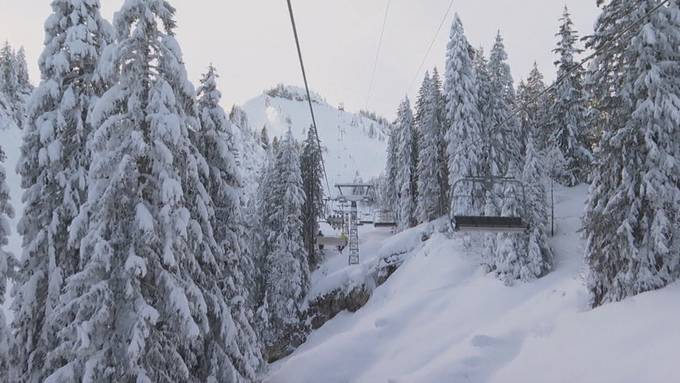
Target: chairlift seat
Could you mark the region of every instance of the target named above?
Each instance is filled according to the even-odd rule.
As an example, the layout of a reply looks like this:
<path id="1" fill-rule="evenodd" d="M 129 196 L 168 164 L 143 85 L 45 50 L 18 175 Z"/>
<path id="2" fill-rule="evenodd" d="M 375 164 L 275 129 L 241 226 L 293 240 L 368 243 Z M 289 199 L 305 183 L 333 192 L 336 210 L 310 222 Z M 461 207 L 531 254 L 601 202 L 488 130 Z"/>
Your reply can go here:
<path id="1" fill-rule="evenodd" d="M 331 236 L 318 236 L 316 239 L 316 243 L 318 247 L 318 245 L 322 245 L 332 247 L 342 246 L 343 247 L 347 246 L 348 242 L 347 238 Z"/>
<path id="2" fill-rule="evenodd" d="M 398 223 L 394 222 L 381 222 L 375 221 L 373 224 L 375 228 L 390 227 L 396 227 Z"/>
<path id="3" fill-rule="evenodd" d="M 529 225 L 523 221 L 521 217 L 480 216 L 454 216 L 452 221 L 453 227 L 455 231 L 476 231 L 499 232 L 521 232 L 526 231 L 529 227 Z"/>

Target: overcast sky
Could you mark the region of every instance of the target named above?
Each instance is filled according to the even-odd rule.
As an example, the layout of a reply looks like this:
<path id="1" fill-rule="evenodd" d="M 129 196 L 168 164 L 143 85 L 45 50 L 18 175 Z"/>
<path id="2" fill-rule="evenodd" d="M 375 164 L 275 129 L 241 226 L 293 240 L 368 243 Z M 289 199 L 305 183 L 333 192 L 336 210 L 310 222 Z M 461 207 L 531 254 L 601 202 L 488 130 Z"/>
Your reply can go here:
<path id="1" fill-rule="evenodd" d="M 300 73 L 285 0 L 170 0 L 177 9 L 178 36 L 191 79 L 195 82 L 211 61 L 220 71 L 225 108 L 234 103 L 242 103 L 278 83 L 302 85 Z M 334 104 L 343 102 L 350 111 L 366 107 L 370 79 L 387 0 L 293 0 L 310 86 Z M 504 37 L 515 81 L 526 76 L 535 60 L 548 79 L 554 78 L 552 50 L 556 40 L 554 36 L 564 4 L 570 8 L 577 29 L 581 35 L 590 33 L 598 13 L 594 0 L 456 0 L 424 67 L 442 66 L 453 12 L 460 14 L 471 44 L 489 49 L 499 28 Z M 392 119 L 399 101 L 407 93 L 412 96 L 417 92 L 418 84 L 409 90 L 424 55 L 449 4 L 449 0 L 392 0 L 377 69 L 374 90 L 367 107 Z M 49 0 L 0 0 L 0 39 L 8 39 L 13 46 L 23 45 L 26 49 L 33 82 L 38 80 L 37 58 L 42 49 L 43 23 L 50 11 Z M 102 0 L 104 16 L 111 19 L 123 0 Z M 418 83 L 423 78 L 419 72 Z"/>

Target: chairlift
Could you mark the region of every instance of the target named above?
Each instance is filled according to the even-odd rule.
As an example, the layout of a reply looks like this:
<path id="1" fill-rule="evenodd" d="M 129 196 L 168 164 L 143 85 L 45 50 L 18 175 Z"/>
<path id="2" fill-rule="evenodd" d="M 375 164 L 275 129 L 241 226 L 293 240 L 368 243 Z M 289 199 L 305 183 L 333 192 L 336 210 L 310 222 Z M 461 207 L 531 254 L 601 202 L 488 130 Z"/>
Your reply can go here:
<path id="1" fill-rule="evenodd" d="M 509 177 L 465 177 L 456 180 L 452 186 L 452 203 L 450 215 L 450 223 L 454 231 L 461 232 L 494 232 L 501 233 L 524 232 L 530 228 L 526 220 L 527 209 L 525 184 L 517 179 Z M 475 185 L 482 185 L 487 190 L 493 190 L 495 185 L 500 185 L 515 184 L 521 189 L 522 209 L 522 214 L 518 216 L 489 216 L 467 215 L 456 215 L 455 203 L 458 198 L 472 196 L 456 195 L 456 189 L 463 183 L 473 184 L 473 191 Z M 515 192 L 515 196 L 511 196 L 511 198 L 517 198 L 517 192 Z"/>
<path id="2" fill-rule="evenodd" d="M 388 227 L 392 228 L 397 226 L 396 218 L 394 213 L 389 210 L 379 210 L 375 212 L 373 220 L 373 224 L 375 228 Z"/>
<path id="3" fill-rule="evenodd" d="M 348 202 L 353 203 L 359 202 L 368 203 L 372 203 L 374 200 L 373 189 L 375 185 L 369 184 L 347 183 L 349 184 L 336 184 L 339 194 L 338 193 L 337 201 L 344 203 Z"/>

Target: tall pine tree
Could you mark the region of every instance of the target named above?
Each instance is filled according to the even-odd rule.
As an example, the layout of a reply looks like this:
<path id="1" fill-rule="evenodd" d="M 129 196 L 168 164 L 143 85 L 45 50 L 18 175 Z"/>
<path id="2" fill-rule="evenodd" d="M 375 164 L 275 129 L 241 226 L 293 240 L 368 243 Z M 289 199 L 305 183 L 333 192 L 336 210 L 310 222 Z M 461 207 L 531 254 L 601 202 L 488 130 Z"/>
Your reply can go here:
<path id="1" fill-rule="evenodd" d="M 55 353 L 65 363 L 47 381 L 80 380 L 84 382 L 107 381 L 251 381 L 235 339 L 237 331 L 221 284 L 225 282 L 210 220 L 211 199 L 201 177 L 207 163 L 190 141 L 189 131 L 198 129 L 193 87 L 188 81 L 179 46 L 174 37 L 174 8 L 164 0 L 132 0 L 125 3 L 115 17 L 116 42 L 104 55 L 103 74 L 115 81 L 97 103 L 89 118 L 95 128 L 90 144 L 93 155 L 89 176 L 88 199 L 74 224 L 73 239 L 81 238 L 80 271 L 69 279 L 61 299 L 68 304 L 63 314 L 73 318 L 60 332 L 60 346 Z"/>
<path id="2" fill-rule="evenodd" d="M 445 124 L 442 118 L 441 103 L 441 91 L 438 77 L 430 77 L 429 73 L 426 73 L 416 105 L 416 113 L 415 122 L 419 144 L 417 169 L 418 179 L 417 217 L 420 222 L 427 222 L 437 218 L 446 213 L 446 197 L 448 193 L 448 172 L 444 172 L 446 160 L 443 149 L 445 140 Z"/>
<path id="3" fill-rule="evenodd" d="M 302 236 L 303 224 L 301 219 L 304 200 L 304 193 L 299 160 L 298 147 L 289 129 L 276 150 L 276 158 L 265 185 L 269 190 L 263 193 L 266 215 L 265 225 L 267 246 L 264 262 L 265 300 L 264 304 L 268 309 L 268 327 L 265 331 L 265 340 L 270 360 L 279 356 L 292 345 L 298 344 L 304 331 L 300 330 L 304 299 L 309 289 L 310 277 L 307 257 Z"/>
<path id="4" fill-rule="evenodd" d="M 515 96 L 512 76 L 502 36 L 499 31 L 491 51 L 488 64 L 489 82 L 489 102 L 486 110 L 482 112 L 489 114 L 488 126 L 485 127 L 487 139 L 491 174 L 495 176 L 512 175 L 516 174 L 510 174 L 510 169 L 521 170 L 522 142 L 519 121 L 510 114 L 515 106 Z"/>
<path id="5" fill-rule="evenodd" d="M 438 143 L 438 150 L 439 174 L 441 178 L 439 180 L 439 187 L 441 191 L 439 203 L 443 210 L 443 214 L 448 214 L 450 202 L 450 186 L 448 165 L 448 147 L 447 136 L 450 129 L 450 123 L 447 118 L 446 101 L 443 92 L 443 86 L 437 67 L 433 68 L 431 79 L 433 92 L 433 97 L 435 104 L 437 116 L 440 126 L 440 140 Z"/>
<path id="6" fill-rule="evenodd" d="M 677 224 L 680 220 L 680 146 L 677 139 L 680 135 L 680 103 L 676 100 L 680 90 L 680 11 L 677 1 L 664 5 L 648 17 L 643 17 L 659 4 L 659 0 L 615 0 L 605 4 L 587 46 L 597 51 L 589 70 L 590 91 L 600 112 L 598 124 L 603 133 L 599 148 L 585 219 L 585 230 L 587 237 L 586 261 L 589 267 L 587 286 L 591 293 L 594 306 L 667 285 L 680 277 L 680 231 Z M 641 20 L 645 20 L 630 33 L 609 43 L 623 25 L 630 25 Z"/>
<path id="7" fill-rule="evenodd" d="M 102 85 L 95 76 L 95 68 L 103 49 L 110 41 L 111 27 L 101 16 L 98 1 L 56 0 L 52 2 L 52 13 L 45 24 L 45 45 L 39 61 L 42 81 L 28 104 L 24 138 L 18 170 L 22 177 L 24 212 L 18 228 L 23 238 L 23 251 L 13 292 L 14 328 L 15 338 L 12 352 L 14 377 L 18 381 L 41 381 L 62 362 L 52 359 L 50 353 L 57 345 L 57 332 L 70 318 L 57 318 L 55 312 L 60 304 L 59 295 L 66 279 L 78 270 L 80 262 L 77 244 L 69 243 L 69 228 L 86 197 L 87 187 L 86 178 L 90 162 L 86 144 L 92 130 L 87 122 L 89 110 L 102 90 Z"/>
<path id="8" fill-rule="evenodd" d="M 204 207 L 210 218 L 202 231 L 213 231 L 220 272 L 213 276 L 218 278 L 221 291 L 229 300 L 232 319 L 227 315 L 215 318 L 223 323 L 215 323 L 213 327 L 221 327 L 233 319 L 235 328 L 224 327 L 224 332 L 235 332 L 232 344 L 227 344 L 224 355 L 216 355 L 212 358 L 228 357 L 244 378 L 253 379 L 261 364 L 260 341 L 251 324 L 253 320 L 251 292 L 255 290 L 256 276 L 255 264 L 248 240 L 241 208 L 241 180 L 236 161 L 236 152 L 233 141 L 233 127 L 220 104 L 221 94 L 217 87 L 217 70 L 211 65 L 203 76 L 198 91 L 198 114 L 201 125 L 200 130 L 194 134 L 194 142 L 205 162 L 201 180 L 206 188 L 212 204 Z"/>
<path id="9" fill-rule="evenodd" d="M 535 62 L 533 67 L 527 78 L 526 82 L 522 82 L 518 87 L 517 98 L 518 105 L 521 109 L 521 115 L 520 113 L 522 142 L 526 142 L 531 137 L 533 137 L 534 150 L 543 151 L 548 145 L 550 135 L 548 123 L 548 95 L 544 93 L 546 88 L 542 74 L 539 70 Z M 521 153 L 526 154 L 526 145 Z"/>
<path id="10" fill-rule="evenodd" d="M 0 90 L 10 102 L 13 106 L 17 104 L 18 100 L 19 84 L 19 80 L 17 70 L 17 65 L 14 51 L 8 41 L 5 41 L 3 46 L 0 49 Z"/>
<path id="11" fill-rule="evenodd" d="M 398 140 L 399 132 L 397 122 L 389 125 L 388 130 L 387 154 L 385 174 L 384 180 L 382 186 L 382 192 L 384 204 L 383 208 L 394 213 L 395 217 L 399 214 L 398 207 L 399 192 L 397 179 L 399 174 L 398 151 Z"/>
<path id="12" fill-rule="evenodd" d="M 322 218 L 324 205 L 322 180 L 323 176 L 322 154 L 314 131 L 315 127 L 311 126 L 307 133 L 307 137 L 304 142 L 300 159 L 302 180 L 305 199 L 302 216 L 303 220 L 303 234 L 305 245 L 305 249 L 308 255 L 310 270 L 314 270 L 322 260 L 319 253 L 316 248 L 315 238 L 319 230 L 319 219 Z"/>
<path id="13" fill-rule="evenodd" d="M 579 66 L 575 66 L 575 56 L 583 51 L 576 46 L 578 39 L 569 11 L 565 6 L 559 31 L 556 35 L 559 39 L 557 47 L 554 51 L 559 57 L 555 64 L 557 68 L 557 78 L 562 80 L 551 90 L 550 120 L 551 134 L 550 139 L 552 156 L 558 158 L 562 164 L 552 169 L 552 176 L 565 185 L 573 186 L 579 183 L 586 182 L 592 160 L 592 154 L 587 145 L 587 135 L 588 113 L 587 100 L 583 85 L 583 69 Z"/>
<path id="14" fill-rule="evenodd" d="M 6 173 L 4 167 L 0 166 L 0 381 L 6 382 L 10 382 L 10 361 L 9 357 L 10 347 L 10 329 L 5 317 L 4 312 L 2 308 L 6 294 L 7 282 L 12 275 L 12 270 L 14 269 L 16 261 L 13 254 L 7 251 L 6 246 L 7 246 L 10 233 L 10 224 L 9 219 L 14 217 L 14 211 L 9 200 L 9 190 L 6 181 Z M 0 161 L 4 161 L 6 156 L 0 147 Z"/>
<path id="15" fill-rule="evenodd" d="M 464 34 L 464 30 L 460 18 L 456 14 L 451 30 L 450 38 L 447 48 L 447 54 L 444 93 L 446 99 L 447 121 L 451 124 L 446 138 L 447 144 L 449 179 L 452 186 L 462 178 L 481 175 L 485 173 L 483 168 L 484 146 L 485 139 L 481 124 L 482 118 L 479 112 L 479 106 L 477 76 L 473 63 L 473 57 L 474 53 Z M 460 184 L 459 188 L 451 191 L 456 194 L 451 197 L 455 207 L 454 214 L 480 214 L 483 203 L 484 194 L 476 193 L 466 184 Z"/>
<path id="16" fill-rule="evenodd" d="M 396 167 L 397 165 L 396 188 L 399 192 L 397 201 L 398 210 L 399 226 L 402 230 L 415 226 L 417 223 L 416 215 L 417 199 L 417 164 L 418 152 L 417 141 L 418 139 L 410 104 L 408 97 L 403 100 L 399 107 L 395 126 L 397 139 L 396 144 L 397 150 Z"/>

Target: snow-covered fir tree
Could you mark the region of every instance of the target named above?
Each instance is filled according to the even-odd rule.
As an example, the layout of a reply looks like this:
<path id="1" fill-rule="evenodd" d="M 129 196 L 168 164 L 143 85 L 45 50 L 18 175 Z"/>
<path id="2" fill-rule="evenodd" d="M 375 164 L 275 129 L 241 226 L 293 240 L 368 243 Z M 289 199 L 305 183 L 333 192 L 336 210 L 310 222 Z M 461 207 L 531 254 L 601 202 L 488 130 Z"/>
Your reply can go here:
<path id="1" fill-rule="evenodd" d="M 486 130 L 490 128 L 491 120 L 491 116 L 489 112 L 491 93 L 491 82 L 488 66 L 488 61 L 483 47 L 479 47 L 475 51 L 473 59 L 473 64 L 475 71 L 475 76 L 477 80 L 478 98 L 479 112 L 481 116 L 481 122 L 482 129 L 485 135 L 485 139 L 489 137 L 486 134 Z M 484 166 L 489 168 L 488 164 Z"/>
<path id="2" fill-rule="evenodd" d="M 529 226 L 528 233 L 512 234 L 508 233 L 500 234 L 496 240 L 497 251 L 492 268 L 506 284 L 511 285 L 515 280 L 530 281 L 543 276 L 552 269 L 553 259 L 552 251 L 549 245 L 546 230 L 546 225 L 548 220 L 547 207 L 547 197 L 544 184 L 545 180 L 544 161 L 534 144 L 534 137 L 539 131 L 529 131 L 524 160 L 524 166 L 520 180 L 525 184 L 526 201 L 522 200 L 522 191 L 513 183 L 506 188 L 507 198 L 503 200 L 502 215 L 519 216 L 521 212 Z"/>
<path id="3" fill-rule="evenodd" d="M 266 126 L 263 126 L 263 127 L 260 134 L 260 140 L 262 147 L 265 151 L 270 151 L 270 142 L 268 132 Z"/>
<path id="4" fill-rule="evenodd" d="M 265 339 L 269 359 L 277 357 L 292 345 L 300 341 L 304 299 L 309 288 L 310 276 L 307 257 L 302 236 L 303 224 L 301 219 L 304 200 L 304 194 L 298 150 L 298 146 L 289 129 L 276 150 L 276 158 L 264 186 L 270 189 L 263 192 L 263 197 L 269 200 L 264 201 L 266 218 L 264 224 L 266 232 L 267 252 L 264 256 L 264 282 L 265 292 L 264 303 L 268 308 L 267 318 L 269 327 L 265 329 Z"/>
<path id="5" fill-rule="evenodd" d="M 9 196 L 9 190 L 6 181 L 6 173 L 4 167 L 0 166 L 0 381 L 6 382 L 10 382 L 10 359 L 9 359 L 11 332 L 9 325 L 2 309 L 7 291 L 7 283 L 15 266 L 16 261 L 13 255 L 6 248 L 9 239 L 10 231 L 10 224 L 9 219 L 14 217 L 14 211 L 10 203 Z M 6 156 L 0 147 L 0 161 L 4 162 Z"/>
<path id="6" fill-rule="evenodd" d="M 99 1 L 56 0 L 51 3 L 52 11 L 45 24 L 45 44 L 39 62 L 42 80 L 28 104 L 21 155 L 17 168 L 22 178 L 24 210 L 18 229 L 23 238 L 23 249 L 13 291 L 14 337 L 12 356 L 13 378 L 17 381 L 35 382 L 41 381 L 62 363 L 62 355 L 51 354 L 57 346 L 57 333 L 71 318 L 57 318 L 56 312 L 61 304 L 59 294 L 67 278 L 78 270 L 80 262 L 77 244 L 69 244 L 69 226 L 78 214 L 87 192 L 87 175 L 90 159 L 86 146 L 91 130 L 86 118 L 95 99 L 103 91 L 101 82 L 95 78 L 95 69 L 102 51 L 111 39 L 111 26 L 100 16 Z"/>
<path id="7" fill-rule="evenodd" d="M 530 135 L 534 140 L 534 146 L 536 150 L 543 151 L 548 145 L 550 137 L 548 122 L 548 95 L 544 93 L 546 88 L 542 74 L 539 70 L 535 61 L 534 65 L 527 78 L 526 82 L 522 81 L 518 87 L 517 96 L 517 103 L 521 110 L 520 114 L 522 142 L 527 142 Z M 522 149 L 522 154 L 526 153 L 526 145 Z"/>
<path id="8" fill-rule="evenodd" d="M 446 162 L 442 149 L 445 138 L 444 121 L 442 121 L 440 84 L 426 72 L 424 80 L 421 87 L 416 105 L 416 114 L 415 121 L 419 143 L 417 171 L 418 179 L 417 217 L 420 223 L 433 220 L 443 215 L 446 211 L 448 188 L 447 182 L 448 178 L 443 171 L 446 168 L 441 165 Z"/>
<path id="9" fill-rule="evenodd" d="M 447 120 L 450 124 L 446 140 L 448 144 L 447 150 L 449 179 L 452 187 L 461 178 L 481 175 L 485 173 L 483 166 L 483 159 L 485 155 L 483 151 L 485 139 L 481 124 L 482 119 L 479 110 L 477 77 L 473 63 L 473 51 L 465 36 L 461 19 L 456 15 L 451 29 L 450 38 L 447 48 L 444 94 L 446 101 Z M 452 197 L 452 202 L 455 206 L 454 214 L 480 214 L 484 201 L 484 193 L 476 193 L 471 189 L 471 185 L 459 184 Z"/>
<path id="10" fill-rule="evenodd" d="M 398 140 L 399 133 L 398 126 L 395 122 L 388 127 L 387 157 L 386 162 L 385 176 L 382 185 L 383 204 L 383 208 L 394 213 L 395 217 L 399 214 L 398 207 L 399 192 L 397 179 L 399 174 L 398 151 Z"/>
<path id="11" fill-rule="evenodd" d="M 16 104 L 18 98 L 19 86 L 19 82 L 15 52 L 7 40 L 0 50 L 0 92 L 4 93 L 5 97 L 9 100 L 12 105 Z"/>
<path id="12" fill-rule="evenodd" d="M 489 86 L 488 100 L 483 113 L 488 113 L 484 135 L 486 138 L 484 147 L 487 155 L 486 172 L 492 176 L 506 176 L 519 178 L 523 167 L 522 136 L 520 120 L 511 114 L 516 103 L 512 78 L 502 37 L 499 31 L 490 54 L 488 65 Z M 507 281 L 505 270 L 513 260 L 521 258 L 526 253 L 526 237 L 523 233 L 486 234 L 484 250 L 484 257 L 491 270 L 495 270 Z M 486 215 L 519 216 L 521 211 L 520 200 L 521 193 L 515 184 L 499 184 L 486 191 L 485 211 Z"/>
<path id="13" fill-rule="evenodd" d="M 556 35 L 559 40 L 555 52 L 559 57 L 555 64 L 557 68 L 557 76 L 560 80 L 551 91 L 549 116 L 549 120 L 551 134 L 549 140 L 553 155 L 561 160 L 561 166 L 551 169 L 552 176 L 562 183 L 568 186 L 573 186 L 579 183 L 586 182 L 592 160 L 592 155 L 587 143 L 587 134 L 588 114 L 587 99 L 583 84 L 583 69 L 579 66 L 575 66 L 577 55 L 583 51 L 576 46 L 578 39 L 577 33 L 574 29 L 572 20 L 567 8 L 565 6 L 559 31 Z"/>
<path id="14" fill-rule="evenodd" d="M 303 234 L 305 245 L 305 249 L 308 255 L 310 270 L 314 270 L 322 260 L 319 253 L 316 248 L 315 238 L 319 230 L 318 220 L 323 217 L 324 197 L 322 181 L 323 176 L 322 154 L 314 131 L 315 127 L 311 126 L 307 133 L 307 137 L 304 142 L 300 159 L 301 167 L 301 173 L 305 198 L 302 212 L 303 224 Z"/>
<path id="15" fill-rule="evenodd" d="M 32 86 L 30 82 L 28 68 L 27 64 L 25 51 L 24 47 L 20 47 L 15 56 L 15 68 L 17 76 L 17 80 L 20 90 L 25 93 L 28 91 L 32 90 Z"/>
<path id="16" fill-rule="evenodd" d="M 417 223 L 416 213 L 417 201 L 417 190 L 418 178 L 417 173 L 418 145 L 418 139 L 409 99 L 406 97 L 400 105 L 397 114 L 397 120 L 395 124 L 396 134 L 397 139 L 396 144 L 396 152 L 397 156 L 396 160 L 397 168 L 396 182 L 395 186 L 399 193 L 397 199 L 399 226 L 402 230 L 415 226 Z"/>
<path id="17" fill-rule="evenodd" d="M 664 5 L 648 17 L 643 17 L 659 4 L 659 0 L 614 0 L 605 4 L 587 46 L 597 51 L 588 73 L 594 104 L 600 111 L 598 124 L 603 133 L 599 146 L 584 224 L 587 237 L 586 260 L 589 270 L 586 281 L 595 306 L 668 285 L 680 277 L 680 178 L 680 124 L 678 120 L 680 113 L 677 96 L 680 92 L 680 11 L 677 1 Z M 609 43 L 623 25 L 630 25 L 641 19 L 645 20 L 630 33 Z"/>
<path id="18" fill-rule="evenodd" d="M 63 313 L 74 318 L 60 332 L 60 351 L 66 363 L 47 380 L 57 382 L 73 379 L 85 382 L 108 381 L 252 381 L 243 350 L 238 349 L 238 327 L 231 316 L 230 307 L 221 285 L 228 282 L 222 272 L 219 249 L 215 242 L 210 220 L 211 199 L 201 177 L 208 165 L 190 141 L 189 131 L 198 129 L 193 87 L 188 81 L 179 46 L 174 37 L 174 8 L 164 0 L 129 0 L 115 15 L 116 43 L 106 50 L 100 73 L 115 81 L 98 102 L 90 115 L 94 130 L 90 144 L 92 152 L 88 198 L 73 226 L 72 237 L 81 238 L 80 270 L 68 280 L 61 299 L 68 304 Z"/>
<path id="19" fill-rule="evenodd" d="M 522 211 L 529 226 L 529 233 L 515 234 L 500 234 L 497 239 L 497 248 L 495 263 L 493 268 L 506 284 L 512 284 L 515 280 L 528 281 L 541 277 L 548 273 L 552 267 L 552 252 L 548 244 L 545 228 L 547 221 L 547 204 L 542 159 L 533 143 L 533 138 L 530 134 L 527 144 L 521 180 L 526 186 L 526 205 L 522 206 L 523 202 L 520 198 L 522 191 L 512 184 L 505 190 L 509 197 L 505 199 L 502 214 L 516 216 Z"/>
<path id="20" fill-rule="evenodd" d="M 10 107 L 10 114 L 17 125 L 22 126 L 25 115 L 25 104 L 32 90 L 32 86 L 29 80 L 24 48 L 20 48 L 16 53 L 9 43 L 6 41 L 0 50 L 0 93 L 4 93 L 6 106 Z"/>
<path id="21" fill-rule="evenodd" d="M 440 197 L 441 201 L 440 203 L 443 208 L 443 214 L 448 213 L 450 201 L 450 186 L 448 165 L 448 143 L 446 138 L 450 128 L 450 124 L 447 118 L 447 105 L 443 92 L 443 85 L 437 67 L 433 67 L 431 79 L 434 98 L 438 117 L 440 124 L 441 131 L 440 135 L 441 139 L 438 144 L 439 172 L 441 179 L 439 180 L 441 193 Z"/>
<path id="22" fill-rule="evenodd" d="M 488 104 L 483 112 L 489 115 L 488 125 L 485 127 L 488 144 L 488 151 L 490 158 L 490 173 L 495 176 L 510 175 L 510 168 L 521 169 L 522 145 L 519 120 L 511 115 L 512 111 L 515 106 L 515 96 L 512 77 L 502 36 L 499 31 L 491 51 L 488 64 L 489 84 L 489 97 Z"/>
<path id="23" fill-rule="evenodd" d="M 233 140 L 233 127 L 220 104 L 221 94 L 217 87 L 217 74 L 215 68 L 211 65 L 203 76 L 198 91 L 198 113 L 201 129 L 193 135 L 196 147 L 204 159 L 207 168 L 203 169 L 202 181 L 212 202 L 212 206 L 206 206 L 210 219 L 203 231 L 213 230 L 213 233 L 220 269 L 217 275 L 222 291 L 229 301 L 235 329 L 224 327 L 225 331 L 235 331 L 234 341 L 236 346 L 227 345 L 224 356 L 216 355 L 212 358 L 228 357 L 244 378 L 253 379 L 262 362 L 259 339 L 251 324 L 253 320 L 251 292 L 255 290 L 256 276 L 255 264 L 250 247 L 242 213 L 241 190 L 241 179 L 236 161 L 236 153 Z M 241 113 L 234 107 L 232 116 L 246 126 L 245 114 L 235 115 Z M 224 322 L 229 322 L 230 318 L 226 316 L 220 319 Z"/>
<path id="24" fill-rule="evenodd" d="M 490 269 L 507 285 L 511 285 L 515 280 L 520 279 L 525 272 L 524 267 L 527 260 L 527 236 L 523 233 L 500 233 L 498 234 L 489 234 L 488 237 L 495 237 L 495 241 L 490 242 L 496 247 L 488 249 L 493 251 L 492 258 L 486 260 Z M 521 196 L 522 192 L 517 184 L 512 183 L 502 186 L 502 190 L 493 190 L 492 193 L 500 193 L 492 196 L 496 213 L 500 213 L 501 216 L 519 216 L 523 211 Z M 513 174 L 520 172 L 511 163 L 509 171 Z"/>
<path id="25" fill-rule="evenodd" d="M 274 238 L 274 224 L 271 213 L 274 208 L 275 199 L 274 190 L 274 173 L 275 157 L 277 153 L 273 152 L 273 147 L 272 150 L 266 152 L 265 161 L 258 180 L 258 187 L 256 191 L 255 202 L 256 215 L 254 216 L 256 230 L 253 231 L 251 238 L 251 247 L 255 253 L 256 279 L 255 290 L 252 295 L 257 312 L 256 329 L 263 339 L 270 327 L 266 293 L 266 282 L 267 275 L 265 271 L 267 256 L 273 247 L 271 242 Z"/>
<path id="26" fill-rule="evenodd" d="M 520 275 L 520 279 L 527 280 L 543 276 L 552 269 L 553 261 L 552 251 L 548 243 L 547 233 L 548 215 L 548 203 L 545 182 L 546 177 L 543 157 L 534 144 L 534 134 L 530 134 L 527 144 L 522 179 L 526 187 L 526 217 L 529 227 L 527 257 L 523 271 Z"/>

